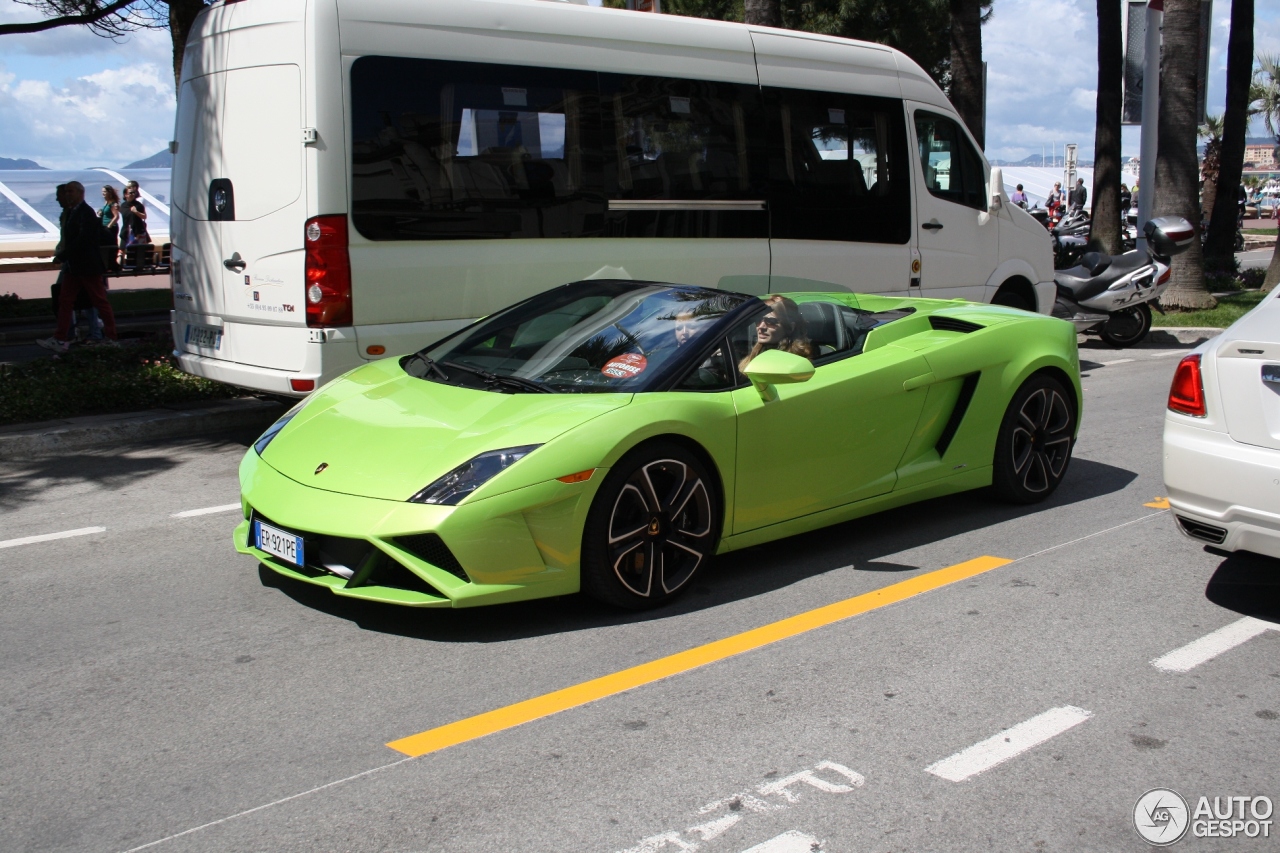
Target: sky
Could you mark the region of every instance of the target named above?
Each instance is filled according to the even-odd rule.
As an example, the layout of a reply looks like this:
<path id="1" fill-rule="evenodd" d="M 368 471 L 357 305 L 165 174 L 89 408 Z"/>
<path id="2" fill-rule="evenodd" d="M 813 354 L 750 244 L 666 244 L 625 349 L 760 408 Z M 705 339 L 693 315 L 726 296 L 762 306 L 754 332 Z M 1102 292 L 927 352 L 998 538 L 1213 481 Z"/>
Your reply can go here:
<path id="1" fill-rule="evenodd" d="M 69 27 L 38 34 L 0 36 L 0 157 L 27 158 L 51 168 L 119 167 L 163 150 L 172 136 L 175 101 L 171 69 L 171 45 L 167 31 L 139 31 L 116 42 L 96 36 L 83 28 Z M 984 56 L 988 63 L 988 158 L 1014 161 L 1075 142 L 1082 160 L 1092 160 L 1096 81 L 1096 0 L 995 0 L 993 19 L 983 27 Z M 1209 112 L 1222 113 L 1225 95 L 1225 68 L 1230 0 L 1214 1 L 1210 65 Z M 1280 53 L 1280 1 L 1255 0 L 1255 52 Z M 10 0 L 0 0 L 0 22 L 29 21 L 34 10 Z M 1140 143 L 1138 128 L 1124 129 L 1123 155 L 1138 155 Z M 1249 134 L 1264 135 L 1259 121 Z"/>

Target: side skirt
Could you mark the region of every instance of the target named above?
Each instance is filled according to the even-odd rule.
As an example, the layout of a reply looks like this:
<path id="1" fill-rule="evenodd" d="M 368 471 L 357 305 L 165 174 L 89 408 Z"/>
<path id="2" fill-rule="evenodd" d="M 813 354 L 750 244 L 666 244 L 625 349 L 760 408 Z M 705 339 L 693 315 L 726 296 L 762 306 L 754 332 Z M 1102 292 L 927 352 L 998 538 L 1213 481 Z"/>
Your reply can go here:
<path id="1" fill-rule="evenodd" d="M 717 553 L 724 553 L 807 532 L 916 502 L 988 486 L 992 483 L 992 467 L 967 470 L 941 480 L 932 481 L 901 491 L 894 491 L 865 500 L 724 538 Z"/>

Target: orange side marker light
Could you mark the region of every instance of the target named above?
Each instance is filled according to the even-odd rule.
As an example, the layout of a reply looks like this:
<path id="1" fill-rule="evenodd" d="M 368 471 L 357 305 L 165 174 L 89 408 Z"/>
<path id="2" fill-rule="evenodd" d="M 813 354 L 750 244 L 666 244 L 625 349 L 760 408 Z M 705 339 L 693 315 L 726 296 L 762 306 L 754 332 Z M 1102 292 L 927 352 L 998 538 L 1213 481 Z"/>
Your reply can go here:
<path id="1" fill-rule="evenodd" d="M 595 469 L 591 468 L 582 471 L 556 478 L 561 482 L 569 484 L 584 482 L 591 478 Z"/>
<path id="2" fill-rule="evenodd" d="M 377 356 L 385 354 L 386 350 L 385 346 L 379 345 L 371 345 L 366 348 L 366 353 L 370 355 Z"/>

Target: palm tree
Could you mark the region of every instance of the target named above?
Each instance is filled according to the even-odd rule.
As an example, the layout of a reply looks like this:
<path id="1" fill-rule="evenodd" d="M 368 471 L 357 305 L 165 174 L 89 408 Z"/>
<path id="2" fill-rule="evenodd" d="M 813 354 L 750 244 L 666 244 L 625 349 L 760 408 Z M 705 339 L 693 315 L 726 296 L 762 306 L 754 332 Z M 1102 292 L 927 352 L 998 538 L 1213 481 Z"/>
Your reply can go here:
<path id="1" fill-rule="evenodd" d="M 950 0 L 951 26 L 950 100 L 981 148 L 985 146 L 985 128 L 983 124 L 983 79 L 981 26 L 983 19 L 984 0 Z"/>
<path id="2" fill-rule="evenodd" d="M 1213 211 L 1217 193 L 1221 161 L 1221 153 L 1223 138 L 1223 116 L 1207 115 L 1205 123 L 1198 128 L 1198 137 L 1206 140 L 1205 150 L 1201 164 L 1202 189 L 1201 200 L 1201 211 L 1207 213 Z M 1234 222 L 1234 209 L 1231 215 Z"/>
<path id="3" fill-rule="evenodd" d="M 1196 102 L 1199 60 L 1200 0 L 1165 0 L 1161 81 L 1161 103 L 1155 183 L 1155 210 L 1157 214 L 1181 216 L 1192 222 L 1198 237 L 1199 217 Z M 1162 305 L 1178 310 L 1212 309 L 1217 303 L 1205 286 L 1202 246 L 1197 238 L 1187 251 L 1173 259 L 1171 285 L 1161 299 Z"/>
<path id="4" fill-rule="evenodd" d="M 1120 173 L 1123 53 L 1121 11 L 1120 5 L 1112 0 L 1097 0 L 1098 32 L 1098 91 L 1096 109 L 1094 176 L 1093 181 L 1093 202 L 1090 235 L 1109 255 L 1122 252 L 1120 213 Z"/>
<path id="5" fill-rule="evenodd" d="M 1280 146 L 1280 54 L 1258 55 L 1258 67 L 1254 77 L 1254 83 L 1250 90 L 1250 114 L 1262 115 L 1267 132 L 1275 137 Z M 1280 251 L 1274 250 L 1262 287 L 1264 291 L 1269 291 L 1280 283 Z"/>
<path id="6" fill-rule="evenodd" d="M 744 0 L 744 22 L 748 24 L 776 27 L 782 27 L 781 7 L 779 0 Z"/>
<path id="7" fill-rule="evenodd" d="M 1234 261 L 1234 235 L 1237 216 L 1237 188 L 1241 177 L 1249 109 L 1252 68 L 1254 13 L 1254 0 L 1232 0 L 1230 31 L 1227 61 L 1227 84 L 1226 105 L 1221 136 L 1220 160 L 1216 186 L 1228 190 L 1218 194 L 1211 205 L 1206 196 L 1205 207 L 1210 216 L 1209 231 L 1205 245 L 1206 260 L 1216 266 Z"/>

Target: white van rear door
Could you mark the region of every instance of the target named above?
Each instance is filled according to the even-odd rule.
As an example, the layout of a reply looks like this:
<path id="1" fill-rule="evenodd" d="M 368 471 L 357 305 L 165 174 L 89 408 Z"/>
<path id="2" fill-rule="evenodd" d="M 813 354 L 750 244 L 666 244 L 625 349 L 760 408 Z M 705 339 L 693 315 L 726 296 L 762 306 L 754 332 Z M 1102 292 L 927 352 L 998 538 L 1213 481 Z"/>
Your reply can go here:
<path id="1" fill-rule="evenodd" d="M 916 237 L 922 261 L 921 280 L 922 295 L 935 298 L 963 298 L 975 301 L 984 301 L 988 281 L 998 264 L 998 217 L 988 210 L 987 175 L 985 163 L 957 118 L 943 113 L 935 106 L 908 102 L 909 124 L 915 139 L 912 156 L 916 188 Z"/>
<path id="2" fill-rule="evenodd" d="M 221 223 L 223 314 L 228 320 L 273 325 L 305 326 L 303 230 L 306 215 L 303 189 L 303 144 L 300 72 L 297 65 L 287 64 L 235 69 L 226 73 L 226 105 L 223 129 L 223 174 L 234 212 Z M 299 369 L 279 361 L 285 356 L 249 344 L 250 337 L 239 338 L 253 351 L 241 351 L 234 328 L 227 335 L 232 360 L 282 369 Z"/>
<path id="3" fill-rule="evenodd" d="M 210 187 L 222 172 L 221 120 L 225 74 L 214 73 L 183 81 L 179 97 L 176 125 L 177 149 L 171 179 L 171 239 L 177 264 L 173 283 L 175 308 L 196 315 L 218 315 L 222 311 L 221 223 L 210 219 Z"/>

